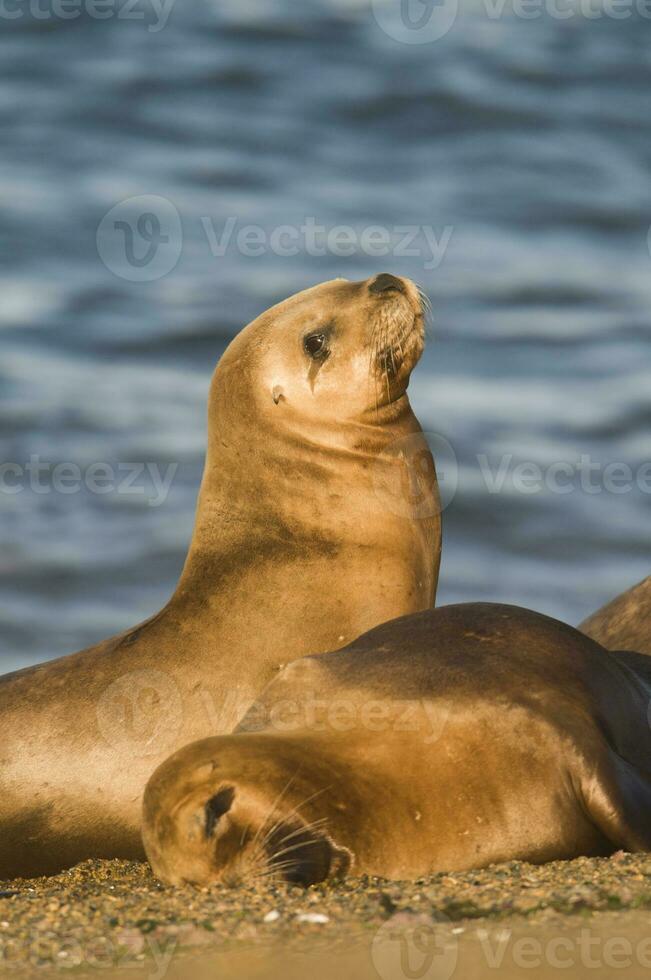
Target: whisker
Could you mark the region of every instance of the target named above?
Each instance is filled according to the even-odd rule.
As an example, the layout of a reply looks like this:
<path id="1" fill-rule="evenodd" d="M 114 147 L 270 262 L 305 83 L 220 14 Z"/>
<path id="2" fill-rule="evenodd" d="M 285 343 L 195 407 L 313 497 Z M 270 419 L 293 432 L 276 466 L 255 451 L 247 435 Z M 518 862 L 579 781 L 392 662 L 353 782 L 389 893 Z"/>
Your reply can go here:
<path id="1" fill-rule="evenodd" d="M 318 830 L 327 824 L 327 816 L 302 823 L 299 827 L 294 827 L 278 841 L 274 841 L 274 848 L 271 854 L 267 853 L 264 858 L 269 865 L 276 865 L 276 859 L 295 849 L 297 845 L 293 845 L 288 848 L 284 846 L 301 834 L 308 833 L 312 830 Z M 261 850 L 267 849 L 271 842 L 271 838 L 282 822 L 285 822 L 293 816 L 299 819 L 299 810 L 315 799 L 329 790 L 331 785 L 316 791 L 299 803 L 288 813 L 284 814 L 281 820 L 275 822 L 267 831 L 258 846 Z"/>
<path id="2" fill-rule="evenodd" d="M 371 347 L 369 370 L 373 377 L 375 400 L 375 407 L 376 419 L 379 419 L 379 404 L 378 381 L 378 370 L 379 342 L 380 324 L 376 322 L 374 325 Z"/>
<path id="3" fill-rule="evenodd" d="M 389 342 L 389 325 L 387 321 L 385 325 L 383 341 L 383 372 L 386 389 L 387 401 L 390 401 L 391 397 L 388 361 L 386 354 L 384 353 L 388 347 L 391 352 L 392 348 Z"/>
<path id="4" fill-rule="evenodd" d="M 285 837 L 283 837 L 280 843 L 285 840 L 301 832 L 313 829 L 326 822 L 328 818 L 324 816 L 315 819 L 311 821 L 307 821 L 299 826 L 294 826 Z"/>
<path id="5" fill-rule="evenodd" d="M 267 821 L 274 812 L 296 778 L 297 774 L 296 772 L 289 780 L 283 789 L 276 798 L 260 825 L 252 843 L 253 847 L 257 844 L 260 834 L 265 826 Z"/>
<path id="6" fill-rule="evenodd" d="M 322 818 L 304 826 L 297 828 L 292 832 L 281 839 L 278 843 L 279 847 L 301 834 L 306 833 L 312 830 L 317 830 L 327 825 L 327 818 Z M 280 852 L 274 851 L 274 857 L 279 855 Z"/>
<path id="7" fill-rule="evenodd" d="M 277 877 L 284 871 L 288 869 L 296 869 L 298 861 L 294 860 L 289 860 L 267 868 L 252 876 L 257 881 Z"/>
<path id="8" fill-rule="evenodd" d="M 282 823 L 286 822 L 287 818 L 293 815 L 298 817 L 298 810 L 302 807 L 330 789 L 331 785 L 316 791 L 294 807 L 287 813 L 283 815 L 269 827 L 264 835 L 259 841 L 259 846 L 264 847 L 269 841 L 274 832 L 279 828 Z M 265 826 L 263 822 L 260 829 Z M 272 809 L 270 813 L 274 811 Z"/>
<path id="9" fill-rule="evenodd" d="M 321 789 L 316 791 L 306 798 L 291 811 L 289 813 L 296 813 L 299 809 L 330 790 L 333 786 L 333 783 L 321 788 Z"/>
<path id="10" fill-rule="evenodd" d="M 299 842 L 274 854 L 269 863 L 275 866 L 276 862 L 276 858 L 281 857 L 285 854 L 294 852 L 295 851 L 308 846 L 315 846 L 319 841 L 312 839 L 305 841 Z"/>
<path id="11" fill-rule="evenodd" d="M 418 293 L 421 303 L 425 333 L 428 334 L 431 332 L 433 315 L 432 303 L 429 297 L 421 287 L 417 286 Z"/>

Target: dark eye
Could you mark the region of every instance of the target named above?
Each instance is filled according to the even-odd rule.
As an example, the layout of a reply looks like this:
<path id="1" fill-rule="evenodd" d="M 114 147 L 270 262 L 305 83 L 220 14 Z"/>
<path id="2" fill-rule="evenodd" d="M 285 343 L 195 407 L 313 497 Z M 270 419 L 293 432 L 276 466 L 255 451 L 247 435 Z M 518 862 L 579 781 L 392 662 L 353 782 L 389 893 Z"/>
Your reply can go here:
<path id="1" fill-rule="evenodd" d="M 322 358 L 326 356 L 328 352 L 326 341 L 326 335 L 323 333 L 314 333 L 305 337 L 303 343 L 306 353 L 311 357 L 315 359 Z"/>
<path id="2" fill-rule="evenodd" d="M 208 800 L 205 806 L 205 837 L 211 837 L 220 818 L 229 811 L 233 803 L 235 796 L 235 790 L 231 787 L 226 787 Z"/>

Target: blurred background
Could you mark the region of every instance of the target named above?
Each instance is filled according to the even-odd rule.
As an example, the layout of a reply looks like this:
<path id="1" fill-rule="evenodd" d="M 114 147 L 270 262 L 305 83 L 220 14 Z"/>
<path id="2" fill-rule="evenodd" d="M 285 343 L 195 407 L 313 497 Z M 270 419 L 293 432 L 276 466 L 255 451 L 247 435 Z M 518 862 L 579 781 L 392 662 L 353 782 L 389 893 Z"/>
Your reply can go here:
<path id="1" fill-rule="evenodd" d="M 205 406 L 211 371 L 231 336 L 269 305 L 306 286 L 339 275 L 355 280 L 385 270 L 415 278 L 432 299 L 433 320 L 428 349 L 411 382 L 411 401 L 425 429 L 452 447 L 442 465 L 444 484 L 458 462 L 458 487 L 444 514 L 444 551 L 439 602 L 487 598 L 524 604 L 574 623 L 650 571 L 651 456 L 651 260 L 647 236 L 651 219 L 651 20 L 632 4 L 629 17 L 616 20 L 599 8 L 528 19 L 487 0 L 459 9 L 434 39 L 414 36 L 420 22 L 443 14 L 446 0 L 397 14 L 380 0 L 182 0 L 95 9 L 88 0 L 55 13 L 47 0 L 3 0 L 0 37 L 0 464 L 0 672 L 72 651 L 132 625 L 162 606 L 174 587 L 190 537 L 206 439 Z M 296 248 L 269 243 L 275 228 L 298 228 Z M 392 246 L 383 254 L 363 236 L 370 227 L 385 229 Z M 236 237 L 249 224 L 266 240 L 257 251 Z M 325 229 L 316 248 L 306 242 L 305 221 Z M 150 472 L 174 476 L 163 493 Z M 624 467 L 610 483 L 603 473 L 613 462 Z M 409 247 L 404 225 L 419 231 Z"/>

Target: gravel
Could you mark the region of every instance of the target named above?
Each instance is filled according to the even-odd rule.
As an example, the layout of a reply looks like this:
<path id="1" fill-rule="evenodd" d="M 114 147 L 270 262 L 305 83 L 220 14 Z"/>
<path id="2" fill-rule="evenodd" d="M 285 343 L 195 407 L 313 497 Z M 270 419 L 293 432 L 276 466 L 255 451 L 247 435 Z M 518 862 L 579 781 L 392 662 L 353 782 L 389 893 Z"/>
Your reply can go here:
<path id="1" fill-rule="evenodd" d="M 269 881 L 255 886 L 168 887 L 155 880 L 146 864 L 121 861 L 88 861 L 54 877 L 0 882 L 0 969 L 21 967 L 134 965 L 148 957 L 185 948 L 223 949 L 243 944 L 294 944 L 319 937 L 331 945 L 406 913 L 458 921 L 533 915 L 545 911 L 572 916 L 602 911 L 651 908 L 651 855 L 618 853 L 610 858 L 581 859 L 538 866 L 513 862 L 473 872 L 438 874 L 412 882 L 396 882 L 373 878 L 352 878 L 336 884 L 305 889 Z"/>

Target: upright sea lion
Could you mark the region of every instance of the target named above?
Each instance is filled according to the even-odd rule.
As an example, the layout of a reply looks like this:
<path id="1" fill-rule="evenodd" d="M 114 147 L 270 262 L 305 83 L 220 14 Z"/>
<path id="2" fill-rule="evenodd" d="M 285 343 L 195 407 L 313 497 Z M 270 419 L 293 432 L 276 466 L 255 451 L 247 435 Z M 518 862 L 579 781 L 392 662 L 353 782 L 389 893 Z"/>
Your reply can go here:
<path id="1" fill-rule="evenodd" d="M 651 731 L 647 720 L 651 669 L 643 674 L 574 629 L 538 613 L 506 605 L 479 603 L 443 607 L 384 623 L 338 652 L 304 658 L 284 668 L 231 736 L 206 739 L 181 749 L 157 770 L 145 791 L 143 833 L 146 851 L 155 873 L 166 882 L 230 882 L 275 874 L 306 885 L 346 871 L 404 879 L 441 871 L 463 870 L 514 859 L 536 862 L 651 848 Z"/>
<path id="2" fill-rule="evenodd" d="M 209 733 L 230 731 L 255 696 L 282 664 L 311 652 L 329 650 L 396 615 L 428 608 L 434 603 L 440 551 L 440 524 L 433 462 L 406 393 L 409 377 L 424 347 L 423 311 L 420 293 L 410 281 L 383 274 L 364 282 L 331 281 L 299 293 L 262 314 L 235 338 L 217 366 L 209 401 L 209 444 L 193 539 L 177 591 L 162 612 L 137 628 L 83 652 L 3 677 L 0 681 L 0 878 L 53 872 L 89 857 L 143 858 L 140 830 L 141 793 L 151 772 L 176 748 Z M 417 495 L 392 508 L 386 488 L 399 487 L 411 462 L 416 466 Z"/>
<path id="3" fill-rule="evenodd" d="M 586 619 L 578 628 L 608 649 L 632 650 L 651 656 L 651 575 L 644 580 L 620 595 Z"/>

